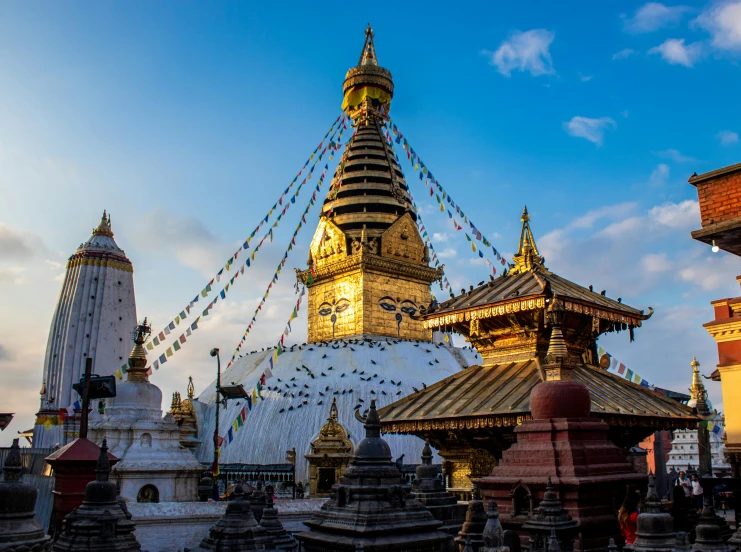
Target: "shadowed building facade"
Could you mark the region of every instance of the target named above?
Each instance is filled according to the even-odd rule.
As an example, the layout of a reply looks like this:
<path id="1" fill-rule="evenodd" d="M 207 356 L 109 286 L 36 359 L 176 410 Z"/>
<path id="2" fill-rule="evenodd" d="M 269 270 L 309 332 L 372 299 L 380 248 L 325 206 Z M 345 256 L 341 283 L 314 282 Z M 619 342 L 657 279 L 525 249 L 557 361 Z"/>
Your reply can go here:
<path id="1" fill-rule="evenodd" d="M 591 393 L 591 416 L 607 424 L 610 440 L 625 449 L 638 443 L 657 429 L 693 428 L 699 420 L 688 407 L 660 395 L 648 388 L 646 382 L 632 383 L 599 367 L 596 340 L 605 332 L 628 331 L 631 335 L 650 315 L 606 296 L 565 279 L 546 268 L 530 228 L 530 217 L 525 209 L 522 216 L 522 230 L 517 254 L 513 257 L 514 265 L 503 275 L 424 312 L 421 317 L 428 328 L 459 331 L 483 356 L 482 366 L 473 366 L 384 407 L 380 412 L 384 432 L 416 435 L 430 440 L 445 460 L 443 467 L 449 488 L 458 489 L 463 497 L 471 488 L 471 479 L 488 475 L 514 439 L 513 429 L 530 418 L 530 392 L 545 376 L 542 360 L 547 351 L 552 332 L 545 313 L 555 296 L 559 297 L 565 309 L 563 323 L 559 329 L 569 352 L 584 361 L 573 369 L 573 379 L 586 385 Z"/>

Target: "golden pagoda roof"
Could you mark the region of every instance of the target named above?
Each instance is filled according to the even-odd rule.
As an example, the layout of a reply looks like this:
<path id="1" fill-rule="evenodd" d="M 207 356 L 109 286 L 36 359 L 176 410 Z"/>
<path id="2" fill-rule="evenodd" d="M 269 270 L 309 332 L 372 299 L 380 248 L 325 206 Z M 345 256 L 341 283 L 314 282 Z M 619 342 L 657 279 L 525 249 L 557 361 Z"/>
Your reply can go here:
<path id="1" fill-rule="evenodd" d="M 379 411 L 384 432 L 397 433 L 414 433 L 420 431 L 470 429 L 515 426 L 530 418 L 530 392 L 542 379 L 542 366 L 536 358 L 521 361 L 485 366 L 472 366 L 389 405 Z M 631 426 L 638 425 L 667 429 L 695 427 L 699 419 L 690 408 L 597 367 L 582 364 L 574 367 L 572 375 L 574 379 L 586 385 L 590 392 L 592 404 L 591 411 L 593 416 L 611 425 Z"/>
<path id="2" fill-rule="evenodd" d="M 557 294 L 565 304 L 566 310 L 596 315 L 603 319 L 624 323 L 631 326 L 640 326 L 642 321 L 650 318 L 653 310 L 649 308 L 649 314 L 606 296 L 605 291 L 597 292 L 590 288 L 586 288 L 552 272 L 544 266 L 545 259 L 540 255 L 530 227 L 530 217 L 525 207 L 521 218 L 522 228 L 518 251 L 513 257 L 513 266 L 498 277 L 429 309 L 422 315 L 422 319 L 430 321 L 429 327 L 437 327 L 442 319 L 446 325 L 467 319 L 465 314 L 471 311 L 489 311 L 477 318 L 487 318 L 500 314 L 509 314 L 512 309 L 516 311 L 544 308 L 547 301 L 553 294 Z"/>

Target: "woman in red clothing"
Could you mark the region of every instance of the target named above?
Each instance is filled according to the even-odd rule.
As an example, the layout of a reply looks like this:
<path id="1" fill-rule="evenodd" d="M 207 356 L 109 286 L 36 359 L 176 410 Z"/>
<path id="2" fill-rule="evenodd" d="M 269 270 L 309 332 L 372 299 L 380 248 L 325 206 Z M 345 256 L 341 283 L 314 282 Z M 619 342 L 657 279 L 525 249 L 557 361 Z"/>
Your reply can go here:
<path id="1" fill-rule="evenodd" d="M 633 544 L 636 538 L 638 510 L 641 497 L 639 489 L 632 485 L 628 487 L 623 503 L 618 512 L 618 519 L 623 537 L 626 544 Z"/>

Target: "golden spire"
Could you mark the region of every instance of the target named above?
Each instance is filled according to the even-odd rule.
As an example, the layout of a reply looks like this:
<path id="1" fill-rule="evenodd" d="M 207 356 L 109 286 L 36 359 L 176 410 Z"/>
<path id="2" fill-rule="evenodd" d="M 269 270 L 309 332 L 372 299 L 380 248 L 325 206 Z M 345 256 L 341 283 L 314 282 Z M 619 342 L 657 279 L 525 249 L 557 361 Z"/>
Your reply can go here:
<path id="1" fill-rule="evenodd" d="M 330 410 L 330 416 L 327 421 L 332 421 L 336 422 L 338 418 L 338 409 L 336 403 L 336 398 L 333 398 L 333 401 Z"/>
<path id="2" fill-rule="evenodd" d="M 689 388 L 691 399 L 695 401 L 695 407 L 700 416 L 707 419 L 710 416 L 714 416 L 715 413 L 710 411 L 710 406 L 708 403 L 708 393 L 702 381 L 702 378 L 699 369 L 700 364 L 693 355 L 693 360 L 690 364 L 693 370 L 692 377 L 692 385 L 690 389 Z"/>
<path id="3" fill-rule="evenodd" d="M 93 235 L 102 235 L 106 236 L 113 237 L 113 233 L 111 227 L 111 222 L 110 215 L 107 215 L 106 210 L 104 210 L 101 220 L 98 226 L 93 231 Z"/>
<path id="4" fill-rule="evenodd" d="M 191 401 L 194 397 L 194 386 L 192 376 L 189 376 L 188 381 L 187 391 L 188 397 Z"/>
<path id="5" fill-rule="evenodd" d="M 369 22 L 365 34 L 366 38 L 359 62 L 357 66 L 373 65 L 378 66 L 378 62 L 373 41 L 374 34 Z"/>
<path id="6" fill-rule="evenodd" d="M 151 328 L 148 324 L 146 316 L 144 320 L 133 330 L 132 335 L 135 344 L 130 354 L 128 363 L 129 367 L 127 373 L 128 381 L 148 381 L 148 375 L 146 350 L 143 348 L 151 332 Z"/>
<path id="7" fill-rule="evenodd" d="M 537 266 L 542 268 L 544 259 L 540 254 L 530 227 L 530 216 L 525 205 L 521 218 L 522 226 L 518 248 L 518 252 L 512 257 L 515 265 L 509 272 L 513 274 L 518 274 L 533 270 Z"/>
<path id="8" fill-rule="evenodd" d="M 391 73 L 387 70 L 379 66 L 373 39 L 374 35 L 369 23 L 365 33 L 365 40 L 358 64 L 347 72 L 343 88 L 343 102 L 342 107 L 357 123 L 362 120 L 366 124 L 373 120 L 383 118 L 383 114 L 388 112 L 393 94 L 393 85 Z"/>

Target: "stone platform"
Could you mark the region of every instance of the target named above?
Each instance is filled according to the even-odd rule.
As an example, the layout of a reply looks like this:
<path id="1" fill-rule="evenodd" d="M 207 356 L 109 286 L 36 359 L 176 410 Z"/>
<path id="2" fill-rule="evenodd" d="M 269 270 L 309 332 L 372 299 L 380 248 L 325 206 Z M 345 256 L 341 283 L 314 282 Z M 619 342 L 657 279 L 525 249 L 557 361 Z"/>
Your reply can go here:
<path id="1" fill-rule="evenodd" d="M 208 535 L 209 529 L 224 515 L 228 502 L 177 502 L 143 503 L 126 502 L 136 524 L 135 534 L 144 551 L 153 552 L 183 552 L 186 548 L 193 550 L 197 548 L 204 537 Z M 279 513 L 279 519 L 289 534 L 307 530 L 302 520 L 310 518 L 313 513 L 319 510 L 326 498 L 293 500 L 276 500 L 275 506 Z"/>

